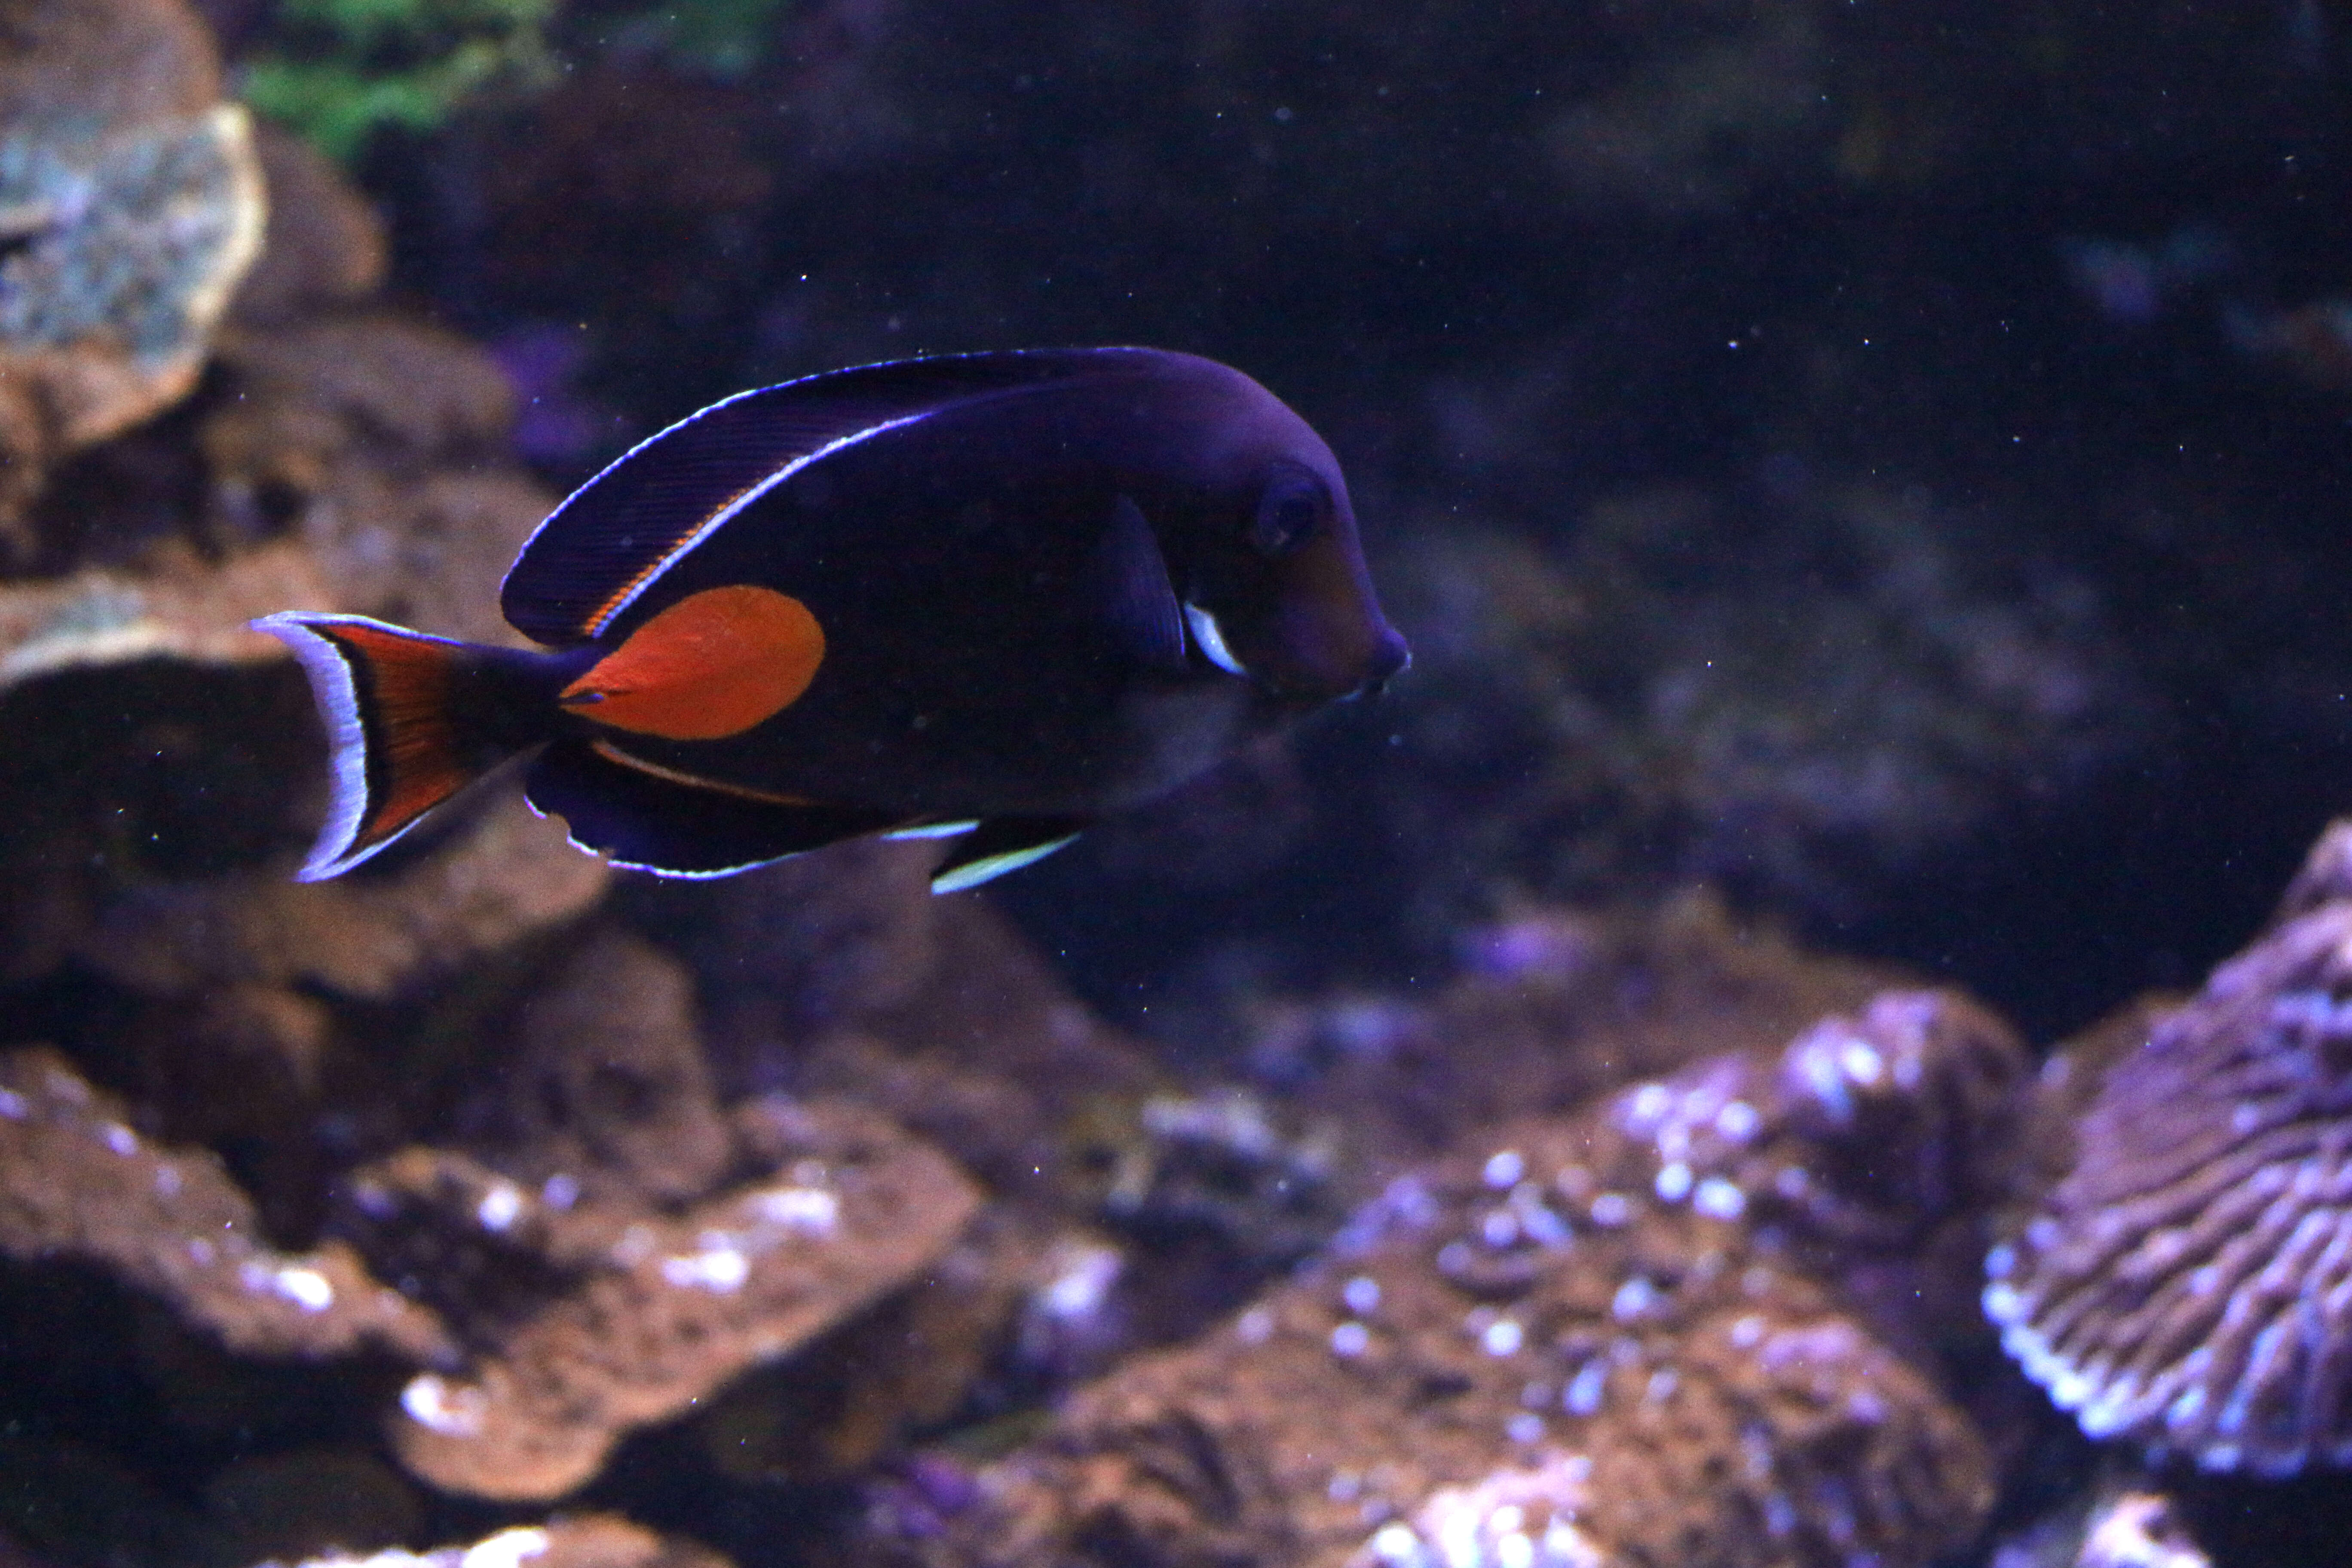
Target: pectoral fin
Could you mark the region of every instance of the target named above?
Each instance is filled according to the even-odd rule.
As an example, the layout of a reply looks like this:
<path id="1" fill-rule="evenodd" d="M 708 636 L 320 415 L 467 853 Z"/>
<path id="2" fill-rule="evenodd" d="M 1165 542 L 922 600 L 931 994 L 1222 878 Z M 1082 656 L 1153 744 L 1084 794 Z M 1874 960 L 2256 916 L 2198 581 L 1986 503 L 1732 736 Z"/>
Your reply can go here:
<path id="1" fill-rule="evenodd" d="M 1111 634 L 1121 648 L 1147 668 L 1171 674 L 1182 674 L 1186 668 L 1184 617 L 1157 538 L 1140 510 L 1132 500 L 1123 495 L 1117 498 L 1111 518 L 1091 560 L 1089 589 Z"/>

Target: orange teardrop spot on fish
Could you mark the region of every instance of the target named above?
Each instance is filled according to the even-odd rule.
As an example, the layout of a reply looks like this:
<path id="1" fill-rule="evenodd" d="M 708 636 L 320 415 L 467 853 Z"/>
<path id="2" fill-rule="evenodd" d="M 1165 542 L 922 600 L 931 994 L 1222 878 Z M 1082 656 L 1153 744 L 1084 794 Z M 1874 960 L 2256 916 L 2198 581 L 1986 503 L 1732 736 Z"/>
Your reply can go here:
<path id="1" fill-rule="evenodd" d="M 680 741 L 720 739 L 748 731 L 796 700 L 805 690 L 825 655 L 824 632 L 815 617 L 799 599 L 762 587 L 738 584 L 698 592 L 666 608 L 641 626 L 618 647 L 564 689 L 560 699 L 565 707 L 615 729 Z"/>

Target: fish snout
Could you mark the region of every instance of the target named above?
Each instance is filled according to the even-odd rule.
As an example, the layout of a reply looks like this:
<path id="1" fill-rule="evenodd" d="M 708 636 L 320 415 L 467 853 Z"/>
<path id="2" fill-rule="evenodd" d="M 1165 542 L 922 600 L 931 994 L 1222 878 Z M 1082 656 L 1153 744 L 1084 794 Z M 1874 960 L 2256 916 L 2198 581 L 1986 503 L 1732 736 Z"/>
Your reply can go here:
<path id="1" fill-rule="evenodd" d="M 1392 626 L 1383 626 L 1367 666 L 1365 677 L 1352 695 L 1382 695 L 1391 680 L 1410 668 L 1412 662 L 1410 647 L 1405 638 Z"/>

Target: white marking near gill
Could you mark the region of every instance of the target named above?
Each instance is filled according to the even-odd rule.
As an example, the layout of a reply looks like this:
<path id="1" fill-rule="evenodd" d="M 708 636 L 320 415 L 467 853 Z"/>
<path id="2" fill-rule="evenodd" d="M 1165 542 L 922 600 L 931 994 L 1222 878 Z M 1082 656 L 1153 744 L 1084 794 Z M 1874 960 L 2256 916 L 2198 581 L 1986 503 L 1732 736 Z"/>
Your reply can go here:
<path id="1" fill-rule="evenodd" d="M 1197 646 L 1212 663 L 1230 674 L 1246 679 L 1249 672 L 1232 653 L 1213 614 L 1198 605 L 1187 602 L 1182 606 L 1188 625 Z"/>

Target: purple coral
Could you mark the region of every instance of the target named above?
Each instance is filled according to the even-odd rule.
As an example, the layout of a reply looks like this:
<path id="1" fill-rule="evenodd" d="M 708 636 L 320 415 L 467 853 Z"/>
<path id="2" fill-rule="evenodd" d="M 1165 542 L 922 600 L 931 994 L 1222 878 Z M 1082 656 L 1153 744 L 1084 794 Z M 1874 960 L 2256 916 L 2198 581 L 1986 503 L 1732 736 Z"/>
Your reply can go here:
<path id="1" fill-rule="evenodd" d="M 1984 1304 L 2018 1363 L 2094 1436 L 2132 1439 L 2158 1455 L 2186 1454 L 2206 1469 L 2284 1476 L 2315 1465 L 2352 1465 L 2352 889 L 2342 825 L 2321 842 L 2289 897 L 2284 920 L 2250 949 L 2215 971 L 2202 992 L 2108 1069 L 2077 1130 L 2074 1162 L 2019 1234 L 1990 1252 Z"/>

